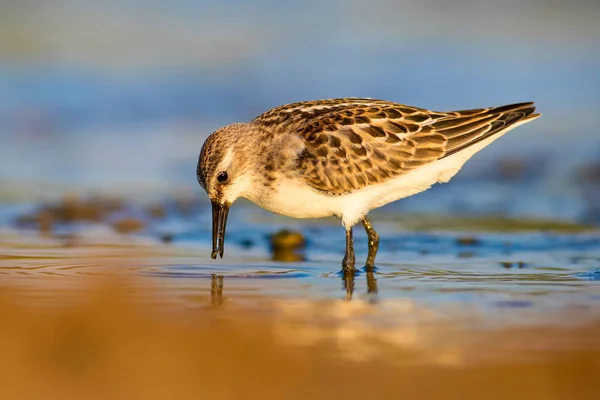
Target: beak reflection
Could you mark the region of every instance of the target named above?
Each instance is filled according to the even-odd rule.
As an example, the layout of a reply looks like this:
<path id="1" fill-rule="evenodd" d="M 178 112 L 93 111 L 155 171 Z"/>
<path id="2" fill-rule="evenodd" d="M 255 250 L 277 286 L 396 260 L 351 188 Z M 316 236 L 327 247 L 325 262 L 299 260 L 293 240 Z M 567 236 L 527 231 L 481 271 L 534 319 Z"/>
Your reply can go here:
<path id="1" fill-rule="evenodd" d="M 211 258 L 216 260 L 217 254 L 222 258 L 224 253 L 224 243 L 226 227 L 227 218 L 230 206 L 229 202 L 222 204 L 212 201 L 212 248 Z"/>

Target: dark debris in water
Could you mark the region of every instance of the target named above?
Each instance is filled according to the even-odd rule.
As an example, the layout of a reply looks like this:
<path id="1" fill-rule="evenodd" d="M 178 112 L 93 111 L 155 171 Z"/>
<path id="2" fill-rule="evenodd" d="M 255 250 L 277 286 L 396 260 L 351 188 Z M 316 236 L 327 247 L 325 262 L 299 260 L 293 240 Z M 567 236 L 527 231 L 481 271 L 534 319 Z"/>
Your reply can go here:
<path id="1" fill-rule="evenodd" d="M 161 235 L 161 241 L 166 244 L 168 244 L 172 243 L 174 239 L 174 235 L 170 233 L 165 233 Z"/>
<path id="2" fill-rule="evenodd" d="M 115 231 L 122 234 L 138 233 L 147 229 L 153 221 L 161 221 L 176 215 L 188 216 L 201 210 L 200 203 L 194 200 L 185 198 L 172 200 L 143 207 L 132 204 L 120 198 L 92 195 L 94 196 L 81 196 L 69 195 L 56 202 L 42 204 L 31 212 L 17 217 L 14 221 L 15 226 L 19 228 L 35 229 L 45 234 L 54 234 L 58 237 L 57 231 L 60 227 L 71 226 L 80 223 L 89 223 L 109 226 Z M 173 242 L 173 235 L 169 233 L 159 233 L 158 238 L 165 243 Z"/>
<path id="3" fill-rule="evenodd" d="M 253 239 L 248 238 L 244 238 L 239 241 L 239 245 L 245 249 L 249 249 L 254 247 L 256 244 Z"/>
<path id="4" fill-rule="evenodd" d="M 156 204 L 146 207 L 146 213 L 151 217 L 155 219 L 165 219 L 167 215 L 167 210 L 165 205 L 161 204 Z"/>
<path id="5" fill-rule="evenodd" d="M 124 234 L 129 234 L 133 233 L 138 232 L 145 228 L 145 222 L 139 218 L 129 217 L 126 217 L 115 220 L 112 224 L 112 228 L 119 233 Z"/>
<path id="6" fill-rule="evenodd" d="M 88 198 L 82 198 L 75 196 L 66 196 L 59 202 L 48 204 L 43 204 L 30 214 L 23 215 L 17 218 L 15 222 L 18 227 L 36 228 L 43 232 L 49 232 L 53 230 L 54 225 L 61 223 L 71 223 L 84 221 L 89 222 L 101 222 L 107 219 L 111 215 L 125 208 L 125 201 L 114 198 L 96 196 Z"/>
<path id="7" fill-rule="evenodd" d="M 478 238 L 471 236 L 467 236 L 463 237 L 459 237 L 456 241 L 457 245 L 462 246 L 477 246 L 481 245 L 482 241 Z"/>
<path id="8" fill-rule="evenodd" d="M 508 269 L 515 268 L 522 269 L 527 267 L 527 265 L 525 262 L 519 261 L 517 262 L 500 262 L 500 264 L 503 268 Z"/>

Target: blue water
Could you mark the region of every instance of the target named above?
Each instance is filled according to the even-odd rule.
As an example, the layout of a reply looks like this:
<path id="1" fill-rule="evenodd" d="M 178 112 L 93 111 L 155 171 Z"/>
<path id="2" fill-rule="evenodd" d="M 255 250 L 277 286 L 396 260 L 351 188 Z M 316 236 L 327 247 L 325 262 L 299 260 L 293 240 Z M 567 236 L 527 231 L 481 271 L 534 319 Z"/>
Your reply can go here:
<path id="1" fill-rule="evenodd" d="M 0 12 L 0 24 L 8 27 L 0 48 L 0 228 L 12 231 L 15 217 L 66 193 L 107 193 L 122 196 L 138 204 L 184 196 L 201 202 L 192 214 L 152 222 L 139 236 L 175 252 L 164 256 L 151 255 L 134 270 L 183 298 L 210 291 L 212 275 L 224 275 L 223 295 L 231 301 L 257 296 L 296 298 L 367 298 L 373 302 L 405 298 L 436 307 L 446 304 L 478 307 L 496 317 L 516 308 L 541 319 L 560 311 L 597 309 L 599 298 L 600 242 L 597 230 L 571 234 L 546 232 L 541 228 L 515 232 L 487 229 L 484 233 L 460 222 L 461 218 L 484 219 L 491 216 L 522 221 L 547 220 L 597 226 L 600 221 L 600 116 L 600 58 L 596 42 L 598 7 L 574 3 L 566 10 L 536 4 L 512 8 L 484 2 L 467 14 L 433 4 L 402 6 L 379 0 L 363 10 L 361 2 L 300 3 L 289 6 L 279 2 L 199 2 L 175 1 L 167 7 L 132 0 L 127 2 L 58 2 L 50 7 L 41 1 L 30 7 L 16 3 Z M 534 100 L 543 117 L 511 132 L 474 157 L 452 181 L 383 208 L 373 216 L 382 240 L 375 274 L 360 273 L 351 286 L 338 275 L 345 239 L 338 222 L 297 221 L 275 217 L 247 204 L 235 204 L 231 214 L 224 260 L 210 260 L 210 218 L 205 197 L 194 177 L 198 153 L 205 138 L 221 125 L 250 119 L 272 107 L 289 102 L 343 96 L 380 98 L 437 110 L 467 109 Z M 35 276 L 58 267 L 70 267 L 77 248 L 64 247 L 59 237 L 40 242 L 36 233 L 20 231 L 18 238 L 0 243 L 0 273 L 19 268 L 24 277 Z M 306 261 L 289 264 L 271 260 L 268 237 L 283 227 L 302 231 L 307 239 Z M 84 224 L 57 227 L 56 234 L 82 236 L 110 228 Z M 357 260 L 366 258 L 365 235 L 356 229 Z M 418 214 L 430 219 L 452 217 L 451 226 L 420 224 Z M 171 247 L 156 242 L 165 232 L 174 236 Z M 477 245 L 460 245 L 458 237 L 477 237 Z M 86 275 L 87 267 L 81 265 L 68 273 Z M 125 215 L 142 215 L 133 207 Z"/>

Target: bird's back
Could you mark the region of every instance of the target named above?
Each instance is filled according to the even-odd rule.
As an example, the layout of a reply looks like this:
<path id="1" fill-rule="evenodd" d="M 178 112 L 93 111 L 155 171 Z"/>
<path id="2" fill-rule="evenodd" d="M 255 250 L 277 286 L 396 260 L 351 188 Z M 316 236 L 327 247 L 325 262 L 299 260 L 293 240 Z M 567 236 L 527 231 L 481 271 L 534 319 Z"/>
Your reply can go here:
<path id="1" fill-rule="evenodd" d="M 482 142 L 489 143 L 488 139 L 506 131 L 510 128 L 536 118 L 540 114 L 533 114 L 535 108 L 532 103 L 523 103 L 480 109 L 445 112 L 437 112 L 380 100 L 352 98 L 342 98 L 295 103 L 275 108 L 255 118 L 251 123 L 277 135 L 293 135 L 302 139 L 302 146 L 294 165 L 300 178 L 311 187 L 328 195 L 345 195 L 388 181 L 415 171 L 429 164 L 462 152 Z"/>

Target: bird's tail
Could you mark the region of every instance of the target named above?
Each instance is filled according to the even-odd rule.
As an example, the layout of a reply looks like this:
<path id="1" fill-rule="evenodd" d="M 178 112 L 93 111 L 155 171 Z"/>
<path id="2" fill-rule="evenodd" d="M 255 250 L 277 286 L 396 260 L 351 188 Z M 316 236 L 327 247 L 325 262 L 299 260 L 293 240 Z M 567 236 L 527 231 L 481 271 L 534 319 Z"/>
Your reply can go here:
<path id="1" fill-rule="evenodd" d="M 533 102 L 527 102 L 483 109 L 457 111 L 448 113 L 449 117 L 438 120 L 433 126 L 438 132 L 444 135 L 448 140 L 445 158 L 484 140 L 494 135 L 505 132 L 521 124 L 532 121 L 542 115 L 534 113 L 535 107 Z"/>

